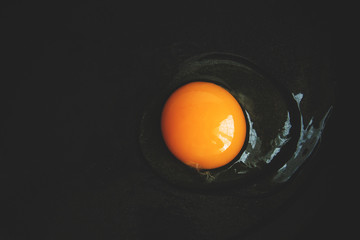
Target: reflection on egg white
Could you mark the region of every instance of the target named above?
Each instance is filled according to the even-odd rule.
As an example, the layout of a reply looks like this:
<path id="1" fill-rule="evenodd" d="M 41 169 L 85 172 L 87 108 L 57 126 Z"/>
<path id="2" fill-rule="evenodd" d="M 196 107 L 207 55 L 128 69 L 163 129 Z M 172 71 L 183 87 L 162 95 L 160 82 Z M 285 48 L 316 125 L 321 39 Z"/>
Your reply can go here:
<path id="1" fill-rule="evenodd" d="M 239 162 L 243 162 L 247 167 L 256 167 L 259 162 L 263 162 L 270 163 L 275 156 L 279 153 L 281 148 L 291 139 L 289 135 L 291 127 L 290 118 L 290 112 L 287 113 L 287 118 L 282 129 L 279 133 L 276 138 L 271 141 L 272 150 L 264 155 L 259 151 L 258 151 L 261 147 L 262 141 L 257 135 L 256 131 L 253 127 L 253 123 L 250 116 L 248 112 L 246 112 L 248 118 L 249 124 L 249 143 L 248 147 L 241 156 L 239 160 L 237 160 L 234 164 Z M 241 174 L 241 171 L 236 173 Z"/>
<path id="2" fill-rule="evenodd" d="M 332 105 L 328 110 L 324 116 L 321 120 L 318 128 L 313 127 L 313 116 L 305 128 L 304 123 L 303 116 L 302 114 L 300 104 L 303 97 L 303 93 L 294 94 L 293 92 L 293 97 L 297 103 L 297 106 L 300 113 L 300 135 L 299 139 L 297 143 L 296 149 L 293 155 L 277 172 L 273 179 L 275 182 L 282 183 L 287 181 L 305 161 L 311 154 L 315 148 L 317 144 L 321 138 L 322 133 L 325 127 L 326 121 L 332 109 Z"/>
<path id="3" fill-rule="evenodd" d="M 200 174 L 205 175 L 208 182 L 211 182 L 215 180 L 217 176 L 218 176 L 225 172 L 233 169 L 234 172 L 238 174 L 246 174 L 248 171 L 240 170 L 236 169 L 235 165 L 241 162 L 250 168 L 257 167 L 258 162 L 263 162 L 270 163 L 273 158 L 279 153 L 281 148 L 290 140 L 290 131 L 291 127 L 290 118 L 290 113 L 288 112 L 286 120 L 282 129 L 279 133 L 276 138 L 271 141 L 272 150 L 265 154 L 261 152 L 262 141 L 258 136 L 254 127 L 252 126 L 254 125 L 249 113 L 245 110 L 249 125 L 249 129 L 248 134 L 249 134 L 248 143 L 247 147 L 238 160 L 234 162 L 226 169 L 215 174 L 205 170 L 199 171 Z"/>
<path id="4" fill-rule="evenodd" d="M 249 168 L 256 167 L 259 162 L 263 162 L 270 163 L 273 158 L 279 153 L 281 148 L 290 140 L 290 131 L 291 127 L 290 118 L 290 113 L 288 112 L 286 120 L 282 129 L 279 133 L 276 138 L 271 141 L 272 150 L 265 154 L 264 155 L 261 151 L 262 140 L 258 136 L 254 127 L 252 126 L 254 125 L 249 113 L 245 110 L 249 125 L 249 129 L 248 134 L 249 134 L 248 143 L 247 147 L 238 160 L 232 163 L 229 167 L 222 171 L 215 174 L 208 171 L 199 171 L 199 173 L 206 176 L 206 181 L 210 182 L 214 181 L 216 177 L 227 171 L 232 170 L 238 174 L 246 174 L 247 171 L 239 170 L 235 167 L 240 161 Z"/>
<path id="5" fill-rule="evenodd" d="M 289 111 L 287 114 L 287 118 L 284 123 L 282 128 L 276 138 L 271 141 L 272 150 L 265 154 L 261 152 L 262 141 L 260 137 L 259 138 L 254 127 L 254 124 L 249 113 L 245 110 L 249 125 L 249 134 L 247 147 L 238 160 L 234 162 L 227 168 L 215 174 L 208 171 L 200 171 L 199 173 L 206 176 L 206 180 L 210 182 L 214 181 L 217 177 L 227 171 L 231 170 L 238 174 L 246 174 L 247 171 L 236 169 L 236 164 L 241 162 L 250 168 L 257 167 L 259 163 L 264 162 L 269 164 L 281 150 L 282 147 L 291 139 L 290 134 L 291 124 Z M 331 106 L 320 122 L 318 129 L 313 126 L 313 117 L 305 128 L 303 118 L 301 110 L 300 103 L 303 98 L 303 93 L 293 94 L 292 95 L 297 104 L 300 115 L 300 134 L 295 151 L 291 158 L 278 170 L 273 179 L 274 182 L 278 183 L 282 183 L 287 181 L 305 161 L 312 153 L 320 139 L 328 117 L 332 108 Z"/>

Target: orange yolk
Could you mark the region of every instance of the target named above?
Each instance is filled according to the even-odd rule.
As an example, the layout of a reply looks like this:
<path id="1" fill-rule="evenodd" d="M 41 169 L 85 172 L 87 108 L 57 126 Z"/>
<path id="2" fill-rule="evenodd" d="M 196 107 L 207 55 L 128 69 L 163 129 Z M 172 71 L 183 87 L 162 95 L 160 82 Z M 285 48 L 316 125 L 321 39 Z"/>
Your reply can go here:
<path id="1" fill-rule="evenodd" d="M 246 135 L 246 122 L 243 111 L 235 98 L 225 89 L 215 84 L 207 82 L 191 82 L 179 88 L 173 92 L 166 102 L 163 109 L 161 119 L 161 129 L 164 140 L 168 148 L 177 159 L 190 166 L 201 169 L 214 169 L 225 165 L 234 159 L 241 149 L 244 143 Z"/>

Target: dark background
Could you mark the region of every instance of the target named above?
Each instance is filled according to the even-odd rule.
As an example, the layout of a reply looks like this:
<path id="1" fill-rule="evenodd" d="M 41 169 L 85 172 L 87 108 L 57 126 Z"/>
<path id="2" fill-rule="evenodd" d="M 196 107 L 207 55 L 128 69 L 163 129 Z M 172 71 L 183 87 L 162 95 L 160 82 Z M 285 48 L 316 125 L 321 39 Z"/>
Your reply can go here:
<path id="1" fill-rule="evenodd" d="M 173 64 L 187 57 L 188 52 L 226 51 L 238 53 L 250 59 L 275 76 L 308 76 L 319 74 L 330 83 L 337 82 L 337 88 L 345 83 L 338 81 L 336 54 L 338 47 L 336 39 L 339 24 L 336 5 L 328 5 L 290 1 L 209 1 L 205 3 L 169 2 L 160 4 L 136 2 L 128 3 L 91 1 L 81 4 L 16 2 L 1 6 L 1 69 L 0 170 L 1 190 L 0 239 L 131 239 L 147 239 L 151 236 L 176 239 L 313 239 L 335 236 L 346 236 L 351 229 L 351 193 L 344 162 L 348 159 L 341 144 L 345 138 L 341 126 L 346 111 L 341 106 L 342 93 L 336 89 L 333 100 L 326 91 L 326 97 L 335 107 L 324 133 L 320 148 L 315 157 L 317 164 L 308 166 L 307 173 L 295 194 L 273 215 L 262 220 L 259 225 L 246 231 L 239 231 L 237 237 L 220 223 L 228 223 L 237 212 L 219 214 L 219 219 L 209 219 L 213 204 L 206 194 L 191 194 L 170 185 L 153 173 L 143 159 L 138 144 L 138 129 L 144 105 L 159 86 L 146 76 L 155 67 L 170 65 L 158 55 L 166 48 L 167 59 L 175 59 Z M 182 198 L 194 208 L 205 208 L 195 216 L 187 216 L 183 206 L 177 205 Z M 313 78 L 306 83 L 307 88 L 317 84 Z M 221 205 L 216 211 L 221 212 Z"/>

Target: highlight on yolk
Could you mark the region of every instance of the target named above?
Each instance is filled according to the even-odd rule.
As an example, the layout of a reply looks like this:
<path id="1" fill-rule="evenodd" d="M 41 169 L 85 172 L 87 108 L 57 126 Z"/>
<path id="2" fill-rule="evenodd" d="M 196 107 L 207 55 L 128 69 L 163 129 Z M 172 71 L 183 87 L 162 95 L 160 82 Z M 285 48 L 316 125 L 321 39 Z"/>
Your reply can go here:
<path id="1" fill-rule="evenodd" d="M 225 165 L 234 159 L 241 149 L 244 143 L 246 136 L 246 121 L 242 110 L 238 102 L 228 91 L 216 84 L 207 82 L 191 82 L 177 89 L 167 100 L 162 111 L 161 122 L 161 129 L 164 140 L 171 153 L 178 159 L 189 166 L 201 169 L 214 169 Z"/>

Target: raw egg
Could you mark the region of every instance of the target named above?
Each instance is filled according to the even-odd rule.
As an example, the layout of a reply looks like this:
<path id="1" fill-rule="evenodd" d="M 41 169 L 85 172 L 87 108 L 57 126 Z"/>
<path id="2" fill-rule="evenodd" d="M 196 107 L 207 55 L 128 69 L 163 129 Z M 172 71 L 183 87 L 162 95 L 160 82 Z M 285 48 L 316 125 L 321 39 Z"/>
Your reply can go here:
<path id="1" fill-rule="evenodd" d="M 199 169 L 211 169 L 218 168 L 225 165 L 234 159 L 239 153 L 245 141 L 246 135 L 246 120 L 242 108 L 232 94 L 222 87 L 214 83 L 197 81 L 185 84 L 173 92 L 167 100 L 163 108 L 161 118 L 161 132 L 166 145 L 172 154 L 180 161 L 189 166 Z"/>

